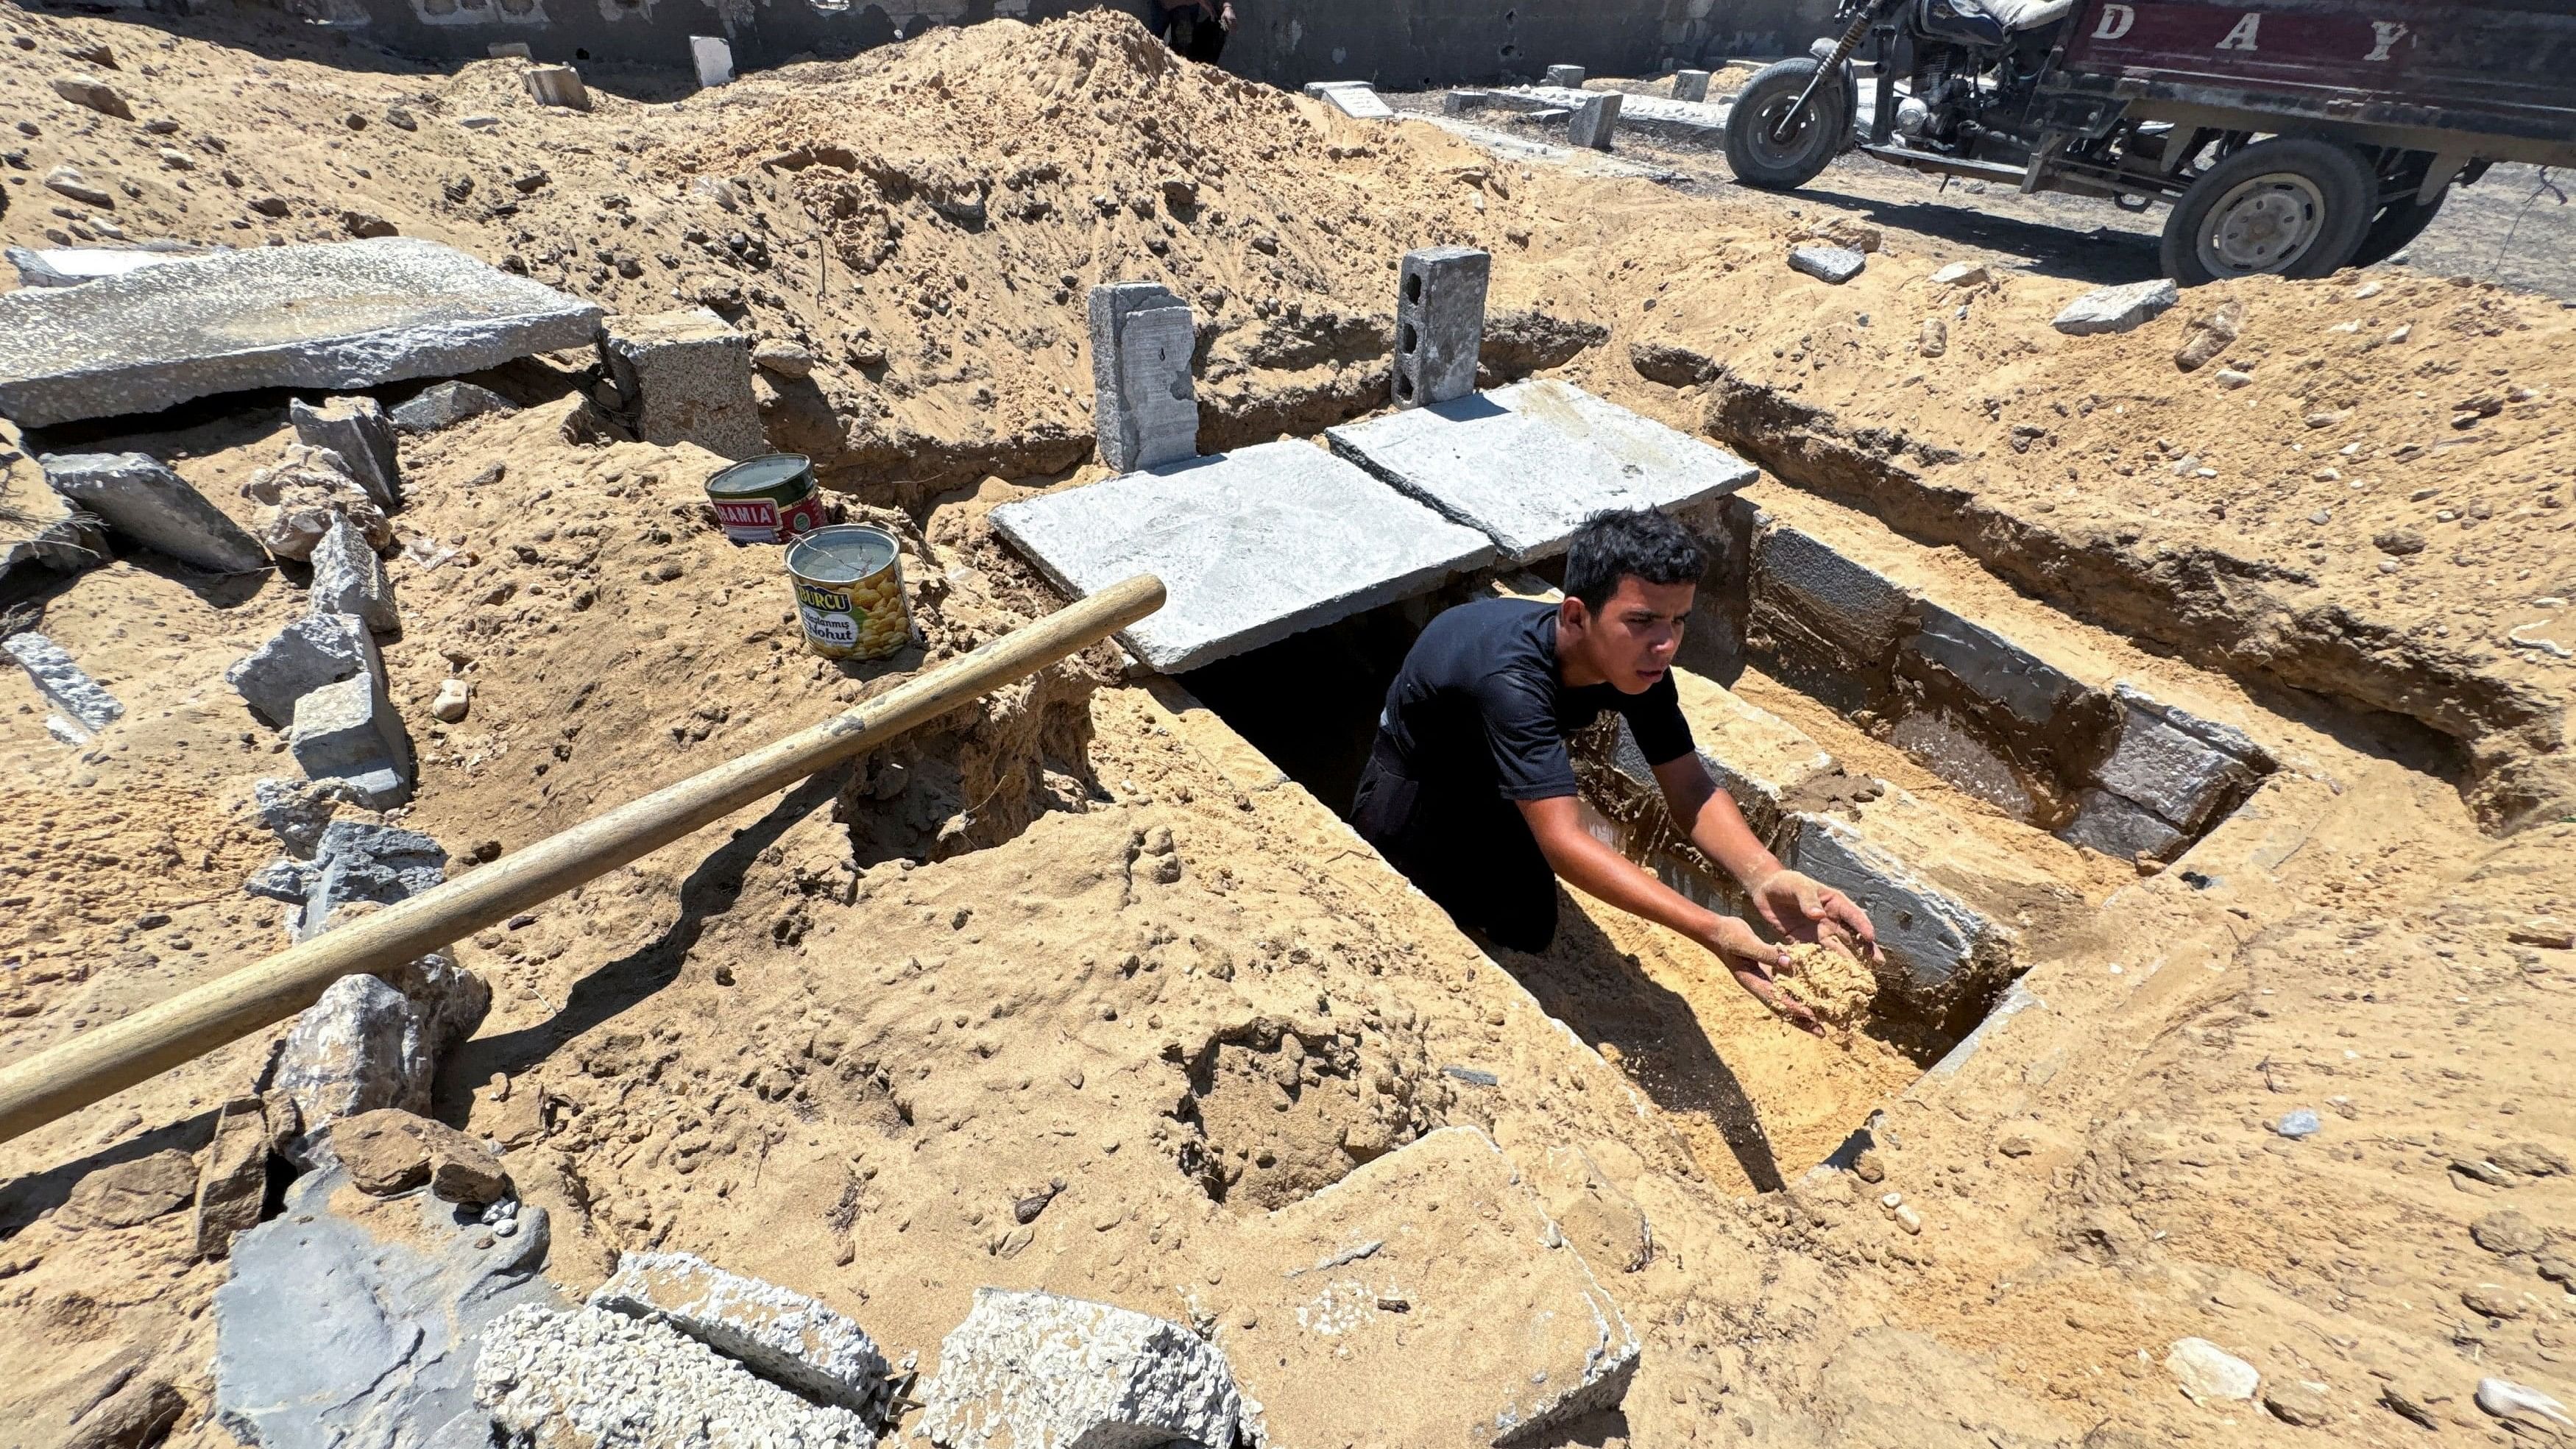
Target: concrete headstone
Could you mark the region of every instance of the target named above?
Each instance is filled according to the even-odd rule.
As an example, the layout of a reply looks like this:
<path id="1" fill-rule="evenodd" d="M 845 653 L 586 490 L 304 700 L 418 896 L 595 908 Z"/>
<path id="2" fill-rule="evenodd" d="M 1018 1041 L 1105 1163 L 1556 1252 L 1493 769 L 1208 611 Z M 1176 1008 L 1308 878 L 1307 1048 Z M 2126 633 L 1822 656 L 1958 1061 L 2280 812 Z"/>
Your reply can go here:
<path id="1" fill-rule="evenodd" d="M 1624 99 L 1621 92 L 1587 93 L 1585 99 L 1573 109 L 1568 119 L 1568 139 L 1571 146 L 1604 151 L 1611 150 Z"/>
<path id="2" fill-rule="evenodd" d="M 1088 331 L 1095 396 L 1095 441 L 1101 462 L 1118 471 L 1129 472 L 1196 456 L 1198 418 L 1191 364 L 1195 345 L 1195 321 L 1178 295 L 1155 283 L 1119 283 L 1094 287 L 1088 297 Z"/>

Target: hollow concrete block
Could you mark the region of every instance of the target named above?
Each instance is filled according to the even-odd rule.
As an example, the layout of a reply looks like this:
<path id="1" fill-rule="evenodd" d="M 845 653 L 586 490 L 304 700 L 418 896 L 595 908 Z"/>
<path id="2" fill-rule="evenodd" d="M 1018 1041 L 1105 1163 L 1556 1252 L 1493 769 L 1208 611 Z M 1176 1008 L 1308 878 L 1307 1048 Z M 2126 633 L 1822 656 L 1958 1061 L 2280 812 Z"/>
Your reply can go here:
<path id="1" fill-rule="evenodd" d="M 337 453 L 349 475 L 381 509 L 392 510 L 401 504 L 398 454 L 392 421 L 375 398 L 364 396 L 332 397 L 317 405 L 294 399 L 289 402 L 290 420 L 300 440 L 312 447 Z"/>
<path id="2" fill-rule="evenodd" d="M 1088 301 L 1088 328 L 1095 396 L 1095 433 L 1099 457 L 1113 471 L 1131 472 L 1197 456 L 1198 415 L 1191 367 L 1195 346 L 1195 323 L 1189 308 L 1177 295 L 1155 283 L 1116 283 L 1093 288 Z"/>
<path id="3" fill-rule="evenodd" d="M 1465 397 L 1475 389 L 1491 263 L 1490 254 L 1474 247 L 1444 246 L 1406 252 L 1400 264 L 1392 388 L 1396 406 L 1408 408 Z"/>
<path id="4" fill-rule="evenodd" d="M 1568 117 L 1569 145 L 1604 151 L 1612 150 L 1614 135 L 1622 109 L 1623 94 L 1615 92 L 1591 93 Z"/>
<path id="5" fill-rule="evenodd" d="M 363 618 L 352 615 L 316 613 L 288 624 L 268 641 L 227 670 L 225 677 L 255 714 L 268 723 L 284 727 L 294 720 L 297 700 L 321 686 L 364 675 L 381 683 L 385 677 L 380 655 Z"/>
<path id="6" fill-rule="evenodd" d="M 708 308 L 692 308 L 654 314 L 611 316 L 603 324 L 598 347 L 621 408 L 641 441 L 667 446 L 689 441 L 736 462 L 770 451 L 753 391 L 749 340 Z"/>
<path id="7" fill-rule="evenodd" d="M 111 529 L 172 558 L 217 573 L 251 572 L 270 566 L 269 556 L 254 538 L 172 470 L 147 454 L 129 452 L 113 454 L 48 454 L 38 459 L 49 486 L 64 499 L 101 517 Z"/>

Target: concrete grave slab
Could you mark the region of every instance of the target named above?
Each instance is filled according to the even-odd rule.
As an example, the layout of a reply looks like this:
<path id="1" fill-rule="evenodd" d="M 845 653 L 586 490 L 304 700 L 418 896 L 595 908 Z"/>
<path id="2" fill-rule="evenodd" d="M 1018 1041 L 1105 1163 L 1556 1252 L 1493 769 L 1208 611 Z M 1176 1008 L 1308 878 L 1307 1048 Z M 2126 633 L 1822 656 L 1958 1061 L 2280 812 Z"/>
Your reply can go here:
<path id="1" fill-rule="evenodd" d="M 1356 81 L 1312 82 L 1304 88 L 1307 95 L 1322 99 L 1346 115 L 1358 119 L 1391 119 L 1396 113 L 1377 94 L 1370 83 Z"/>
<path id="2" fill-rule="evenodd" d="M 70 287 L 106 277 L 119 276 L 141 268 L 203 255 L 198 249 L 90 248 L 33 249 L 13 246 L 0 251 L 18 273 L 21 287 Z"/>
<path id="3" fill-rule="evenodd" d="M 1170 595 L 1165 606 L 1118 636 L 1151 669 L 1176 674 L 1426 590 L 1455 573 L 1481 566 L 1495 554 L 1486 538 L 1385 487 L 1355 466 L 1307 443 L 1283 441 L 1180 462 L 998 507 L 991 518 L 1002 536 L 1058 585 L 1079 596 L 1145 571 L 1161 577 Z"/>
<path id="4" fill-rule="evenodd" d="M 1585 518 L 1602 509 L 1650 506 L 1671 511 L 1738 491 L 1759 471 L 1727 452 L 1553 379 L 1532 381 L 1326 431 L 1331 449 L 1402 491 L 1491 536 L 1508 559 L 1524 563 L 1558 554 Z"/>
<path id="5" fill-rule="evenodd" d="M 1910 596 L 1893 582 L 1798 529 L 1782 525 L 1761 532 L 1754 545 L 1754 609 L 1777 634 L 1783 626 L 1796 631 L 1827 660 L 1886 663 L 1907 631 Z"/>
<path id="6" fill-rule="evenodd" d="M 255 388 L 359 389 L 402 379 L 470 373 L 533 354 L 590 344 L 602 309 L 428 240 L 394 237 L 359 241 L 251 248 L 166 263 L 68 288 L 28 288 L 0 296 L 0 412 L 27 427 L 154 411 L 194 398 Z"/>
<path id="7" fill-rule="evenodd" d="M 1727 105 L 1636 94 L 1591 92 L 1575 88 L 1546 85 L 1502 88 L 1488 93 L 1490 104 L 1501 108 L 1524 111 L 1563 109 L 1573 113 L 1592 98 L 1610 93 L 1618 96 L 1617 122 L 1620 127 L 1651 133 L 1668 140 L 1711 147 L 1722 145 Z"/>

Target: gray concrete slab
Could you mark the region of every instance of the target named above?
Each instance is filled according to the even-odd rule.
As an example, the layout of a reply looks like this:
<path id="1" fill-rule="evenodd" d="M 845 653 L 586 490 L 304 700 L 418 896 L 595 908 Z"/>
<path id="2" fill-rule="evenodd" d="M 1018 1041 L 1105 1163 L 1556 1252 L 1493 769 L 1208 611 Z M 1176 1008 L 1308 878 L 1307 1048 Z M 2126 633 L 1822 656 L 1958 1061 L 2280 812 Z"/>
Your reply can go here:
<path id="1" fill-rule="evenodd" d="M 469 373 L 536 353 L 590 345 L 602 309 L 425 239 L 396 237 L 361 241 L 251 248 L 161 264 L 67 288 L 27 288 L 0 296 L 0 413 L 27 427 L 154 411 L 197 397 L 256 388 L 360 389 L 398 380 Z"/>
<path id="2" fill-rule="evenodd" d="M 1307 443 L 1283 441 L 1192 459 L 1002 506 L 991 514 L 996 531 L 1060 587 L 1080 596 L 1145 571 L 1161 577 L 1169 593 L 1167 605 L 1118 636 L 1131 652 L 1155 671 L 1180 673 L 1429 589 L 1455 573 L 1480 566 L 1495 555 L 1488 539 L 1389 489 L 1355 466 Z"/>
<path id="3" fill-rule="evenodd" d="M 1582 104 L 1574 108 L 1568 120 L 1568 138 L 1571 145 L 1605 151 L 1612 149 L 1616 127 L 1622 111 L 1623 95 L 1617 92 L 1591 93 Z"/>
<path id="4" fill-rule="evenodd" d="M 1670 511 L 1734 492 L 1752 481 L 1758 471 L 1730 453 L 1555 380 L 1535 380 L 1449 402 L 1326 430 L 1332 450 L 1449 517 L 1487 533 L 1515 563 L 1559 554 L 1585 518 L 1602 509 L 1650 506 Z"/>

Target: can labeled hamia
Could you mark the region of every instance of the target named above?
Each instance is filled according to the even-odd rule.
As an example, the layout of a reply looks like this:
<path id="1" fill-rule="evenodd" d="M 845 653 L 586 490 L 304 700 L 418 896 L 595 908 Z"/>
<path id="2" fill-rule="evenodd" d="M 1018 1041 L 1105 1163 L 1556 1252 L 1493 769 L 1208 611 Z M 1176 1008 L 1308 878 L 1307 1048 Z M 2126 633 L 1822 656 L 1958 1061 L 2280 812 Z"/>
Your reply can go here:
<path id="1" fill-rule="evenodd" d="M 891 654 L 909 641 L 911 629 L 901 576 L 899 543 L 891 533 L 864 525 L 834 525 L 818 528 L 789 545 L 784 558 L 793 584 L 809 650 L 827 658 L 875 659 Z"/>
<path id="2" fill-rule="evenodd" d="M 715 473 L 705 485 L 720 523 L 729 539 L 739 544 L 779 544 L 809 534 L 826 523 L 823 505 L 809 457 L 774 453 L 731 465 Z"/>

